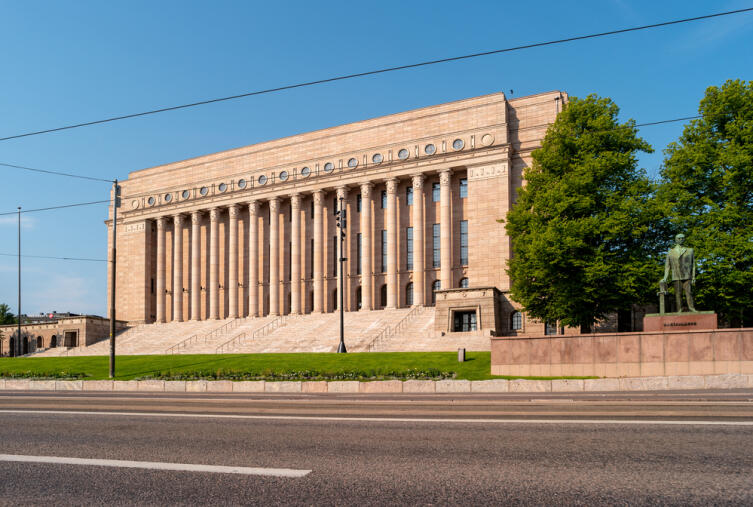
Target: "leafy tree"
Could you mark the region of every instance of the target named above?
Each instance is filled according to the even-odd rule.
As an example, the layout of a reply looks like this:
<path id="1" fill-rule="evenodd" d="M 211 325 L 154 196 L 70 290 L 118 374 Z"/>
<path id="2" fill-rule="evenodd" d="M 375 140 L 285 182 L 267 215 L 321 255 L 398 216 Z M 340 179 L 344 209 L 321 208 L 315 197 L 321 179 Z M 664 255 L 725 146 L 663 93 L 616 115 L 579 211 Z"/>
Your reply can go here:
<path id="1" fill-rule="evenodd" d="M 0 325 L 13 324 L 17 322 L 15 316 L 11 313 L 9 305 L 2 303 L 4 304 L 0 304 Z"/>
<path id="2" fill-rule="evenodd" d="M 697 309 L 714 309 L 731 326 L 753 326 L 753 81 L 729 80 L 720 87 L 708 87 L 698 109 L 701 118 L 691 121 L 685 128 L 678 142 L 670 144 L 666 150 L 662 174 L 664 180 L 659 196 L 667 203 L 674 231 L 686 233 L 688 245 L 696 248 L 696 258 L 699 265 L 696 290 Z"/>
<path id="3" fill-rule="evenodd" d="M 547 321 L 559 320 L 563 325 L 583 327 L 585 332 L 597 320 L 616 310 L 629 309 L 631 304 L 655 300 L 656 283 L 661 278 L 663 265 L 657 255 L 666 247 L 665 239 L 656 232 L 662 224 L 659 207 L 654 198 L 655 186 L 637 166 L 638 151 L 652 152 L 651 146 L 637 135 L 634 120 L 618 125 L 618 106 L 609 99 L 590 95 L 584 99 L 572 97 L 545 136 L 541 148 L 533 152 L 533 164 L 523 173 L 527 184 L 518 191 L 518 200 L 507 216 L 506 227 L 514 252 L 509 264 L 512 298 L 524 306 L 530 316 Z"/>

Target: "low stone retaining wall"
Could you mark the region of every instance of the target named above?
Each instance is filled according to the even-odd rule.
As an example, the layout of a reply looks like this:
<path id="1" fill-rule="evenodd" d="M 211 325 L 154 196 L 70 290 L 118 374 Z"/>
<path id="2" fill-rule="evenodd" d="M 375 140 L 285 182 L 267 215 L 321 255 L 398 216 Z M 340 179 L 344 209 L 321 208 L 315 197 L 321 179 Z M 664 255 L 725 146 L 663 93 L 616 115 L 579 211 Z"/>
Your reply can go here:
<path id="1" fill-rule="evenodd" d="M 405 381 L 393 380 L 368 382 L 348 381 L 283 381 L 277 382 L 255 381 L 188 381 L 138 380 L 122 381 L 99 380 L 83 381 L 0 379 L 0 390 L 83 391 L 148 392 L 260 393 L 345 393 L 355 394 L 406 393 L 426 394 L 443 393 L 526 393 L 549 392 L 599 392 L 753 388 L 753 375 L 729 375 L 640 377 L 622 378 L 539 380 L 504 380 L 500 379 L 476 381 L 462 380 L 411 380 Z"/>

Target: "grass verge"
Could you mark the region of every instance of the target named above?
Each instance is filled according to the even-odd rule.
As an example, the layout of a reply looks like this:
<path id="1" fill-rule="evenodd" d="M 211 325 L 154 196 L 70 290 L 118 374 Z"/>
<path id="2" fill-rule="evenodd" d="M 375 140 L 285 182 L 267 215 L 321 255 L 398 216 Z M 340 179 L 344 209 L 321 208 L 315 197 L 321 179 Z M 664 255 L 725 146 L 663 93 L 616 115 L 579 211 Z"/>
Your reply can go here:
<path id="1" fill-rule="evenodd" d="M 465 363 L 458 363 L 456 352 L 376 352 L 343 354 L 327 353 L 306 353 L 199 355 L 166 355 L 120 356 L 116 358 L 116 380 L 128 380 L 142 378 L 202 378 L 240 380 L 245 379 L 293 380 L 312 378 L 331 379 L 377 380 L 381 378 L 450 378 L 472 380 L 503 379 L 526 379 L 547 380 L 561 378 L 596 378 L 592 377 L 542 377 L 490 376 L 490 352 L 467 352 Z M 0 378 L 49 378 L 52 374 L 61 379 L 64 372 L 75 372 L 76 377 L 91 380 L 108 379 L 108 358 L 104 356 L 20 358 L 0 358 Z"/>

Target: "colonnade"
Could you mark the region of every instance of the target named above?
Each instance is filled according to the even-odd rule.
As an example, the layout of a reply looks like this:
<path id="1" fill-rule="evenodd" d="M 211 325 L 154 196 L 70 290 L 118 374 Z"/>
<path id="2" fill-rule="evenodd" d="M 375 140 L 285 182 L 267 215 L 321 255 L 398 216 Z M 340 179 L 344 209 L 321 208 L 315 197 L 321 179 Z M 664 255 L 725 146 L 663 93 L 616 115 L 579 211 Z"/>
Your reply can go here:
<path id="1" fill-rule="evenodd" d="M 290 314 L 301 314 L 305 267 L 301 241 L 301 205 L 304 194 L 294 193 L 202 210 L 197 210 L 156 218 L 156 322 L 168 321 L 166 306 L 166 230 L 170 219 L 173 223 L 172 274 L 173 284 L 172 321 L 184 321 L 183 292 L 189 292 L 190 320 L 201 320 L 201 269 L 202 265 L 201 236 L 202 215 L 209 211 L 208 253 L 209 261 L 207 319 L 220 319 L 220 270 L 219 227 L 222 211 L 226 208 L 228 216 L 227 282 L 229 286 L 227 318 L 262 316 L 264 306 L 260 304 L 258 286 L 264 277 L 259 268 L 259 211 L 263 202 L 268 203 L 270 216 L 268 233 L 269 249 L 269 297 L 268 316 L 282 315 L 279 293 L 281 283 L 280 248 L 281 231 L 279 221 L 283 200 L 289 200 L 291 212 L 290 264 Z M 361 245 L 361 310 L 375 310 L 372 264 L 375 242 L 372 229 L 372 205 L 374 182 L 364 182 L 356 185 L 336 187 L 337 202 L 348 199 L 349 191 L 360 191 L 361 201 L 360 221 Z M 412 276 L 414 304 L 427 304 L 426 293 L 424 189 L 426 175 L 420 173 L 411 176 L 412 196 L 411 225 L 413 229 L 413 263 Z M 399 299 L 398 266 L 397 178 L 384 179 L 386 190 L 386 205 L 384 211 L 384 225 L 387 241 L 387 260 L 384 275 L 387 287 L 386 308 L 397 308 Z M 310 192 L 313 200 L 313 313 L 321 313 L 325 310 L 324 245 L 326 241 L 323 212 L 325 190 L 314 190 Z M 441 258 L 438 278 L 442 288 L 452 287 L 452 242 L 451 169 L 440 170 L 440 244 Z M 191 219 L 190 280 L 187 288 L 183 288 L 183 232 L 188 214 Z M 248 254 L 248 313 L 243 316 L 238 287 L 247 280 L 239 280 L 239 256 Z M 248 242 L 243 253 L 239 251 L 238 223 L 243 205 L 248 209 Z M 343 257 L 338 240 L 336 244 L 338 258 Z M 348 216 L 350 223 L 356 217 Z"/>

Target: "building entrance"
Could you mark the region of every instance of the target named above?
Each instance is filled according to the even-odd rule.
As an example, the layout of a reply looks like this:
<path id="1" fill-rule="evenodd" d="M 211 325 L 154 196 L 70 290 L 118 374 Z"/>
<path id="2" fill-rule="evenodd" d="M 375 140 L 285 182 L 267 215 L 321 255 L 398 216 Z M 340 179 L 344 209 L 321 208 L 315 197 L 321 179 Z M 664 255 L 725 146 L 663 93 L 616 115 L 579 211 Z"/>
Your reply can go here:
<path id="1" fill-rule="evenodd" d="M 455 311 L 453 314 L 453 332 L 460 332 L 477 331 L 477 315 L 475 310 L 470 310 L 468 311 Z"/>

